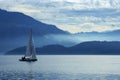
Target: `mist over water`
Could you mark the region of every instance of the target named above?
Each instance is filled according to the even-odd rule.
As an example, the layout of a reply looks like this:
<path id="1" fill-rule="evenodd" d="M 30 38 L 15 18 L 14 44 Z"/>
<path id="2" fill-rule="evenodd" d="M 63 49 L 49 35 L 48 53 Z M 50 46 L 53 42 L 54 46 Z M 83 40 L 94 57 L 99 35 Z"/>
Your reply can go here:
<path id="1" fill-rule="evenodd" d="M 8 79 L 8 78 L 12 80 L 20 79 L 25 80 L 61 80 L 97 80 L 119 80 L 120 78 L 120 69 L 119 71 L 120 65 L 120 56 L 114 56 L 108 55 L 110 56 L 96 55 L 39 55 L 41 56 L 37 56 L 38 60 L 37 62 L 20 62 L 18 59 L 22 56 L 0 56 L 0 79 Z"/>
<path id="2" fill-rule="evenodd" d="M 109 34 L 106 32 L 107 33 L 103 32 L 105 33 L 89 32 L 91 33 L 86 33 L 70 34 L 50 34 L 42 36 L 34 36 L 33 34 L 34 42 L 36 47 L 42 47 L 48 45 L 52 45 L 56 44 L 58 45 L 62 45 L 66 47 L 70 47 L 78 44 L 82 42 L 91 41 L 120 41 L 119 33 L 117 34 L 110 34 L 109 32 Z M 24 37 L 11 38 L 10 40 L 8 39 L 3 39 L 0 43 L 1 45 L 0 52 L 6 52 L 13 49 L 20 47 L 26 46 L 28 39 L 29 36 L 22 36 Z"/>

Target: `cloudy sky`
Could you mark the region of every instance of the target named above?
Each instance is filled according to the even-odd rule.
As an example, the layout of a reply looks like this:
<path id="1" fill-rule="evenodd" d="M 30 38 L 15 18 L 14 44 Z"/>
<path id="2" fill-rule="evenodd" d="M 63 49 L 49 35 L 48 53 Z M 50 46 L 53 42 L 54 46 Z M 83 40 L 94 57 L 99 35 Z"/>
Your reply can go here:
<path id="1" fill-rule="evenodd" d="M 72 33 L 83 32 L 87 32 L 96 31 L 100 32 L 104 31 L 120 29 L 120 0 L 0 0 L 0 8 L 3 9 L 10 11 L 16 11 L 21 12 L 30 16 L 36 19 L 45 23 L 52 24 L 56 25 L 58 28 L 68 31 Z"/>

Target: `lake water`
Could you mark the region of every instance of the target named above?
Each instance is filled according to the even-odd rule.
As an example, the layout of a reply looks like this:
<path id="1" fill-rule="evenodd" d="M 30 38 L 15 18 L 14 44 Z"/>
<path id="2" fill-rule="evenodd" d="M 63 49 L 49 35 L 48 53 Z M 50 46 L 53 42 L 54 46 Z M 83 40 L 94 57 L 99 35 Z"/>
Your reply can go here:
<path id="1" fill-rule="evenodd" d="M 109 55 L 111 56 L 99 55 L 39 55 L 38 57 L 37 55 L 38 61 L 36 62 L 20 62 L 18 59 L 22 56 L 0 56 L 0 80 L 120 80 L 120 56 L 115 56 Z"/>

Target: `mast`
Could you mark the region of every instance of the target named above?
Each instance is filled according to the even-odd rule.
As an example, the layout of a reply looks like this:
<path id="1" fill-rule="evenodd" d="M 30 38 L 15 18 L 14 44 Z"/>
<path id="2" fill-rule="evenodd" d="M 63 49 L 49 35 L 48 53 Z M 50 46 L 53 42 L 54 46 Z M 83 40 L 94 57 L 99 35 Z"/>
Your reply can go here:
<path id="1" fill-rule="evenodd" d="M 32 34 L 32 30 L 31 28 L 30 33 L 29 39 L 26 51 L 25 57 L 29 57 L 33 59 L 36 59 L 36 53 L 33 41 Z"/>

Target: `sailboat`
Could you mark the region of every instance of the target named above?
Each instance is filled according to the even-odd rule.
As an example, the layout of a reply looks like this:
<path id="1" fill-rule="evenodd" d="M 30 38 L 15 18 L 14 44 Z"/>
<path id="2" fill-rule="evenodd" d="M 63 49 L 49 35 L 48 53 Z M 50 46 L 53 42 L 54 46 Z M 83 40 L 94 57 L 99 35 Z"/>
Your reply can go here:
<path id="1" fill-rule="evenodd" d="M 37 61 L 36 55 L 36 51 L 34 45 L 32 35 L 32 30 L 31 28 L 30 33 L 27 49 L 26 47 L 26 52 L 24 56 L 20 59 L 18 60 L 21 61 Z"/>

